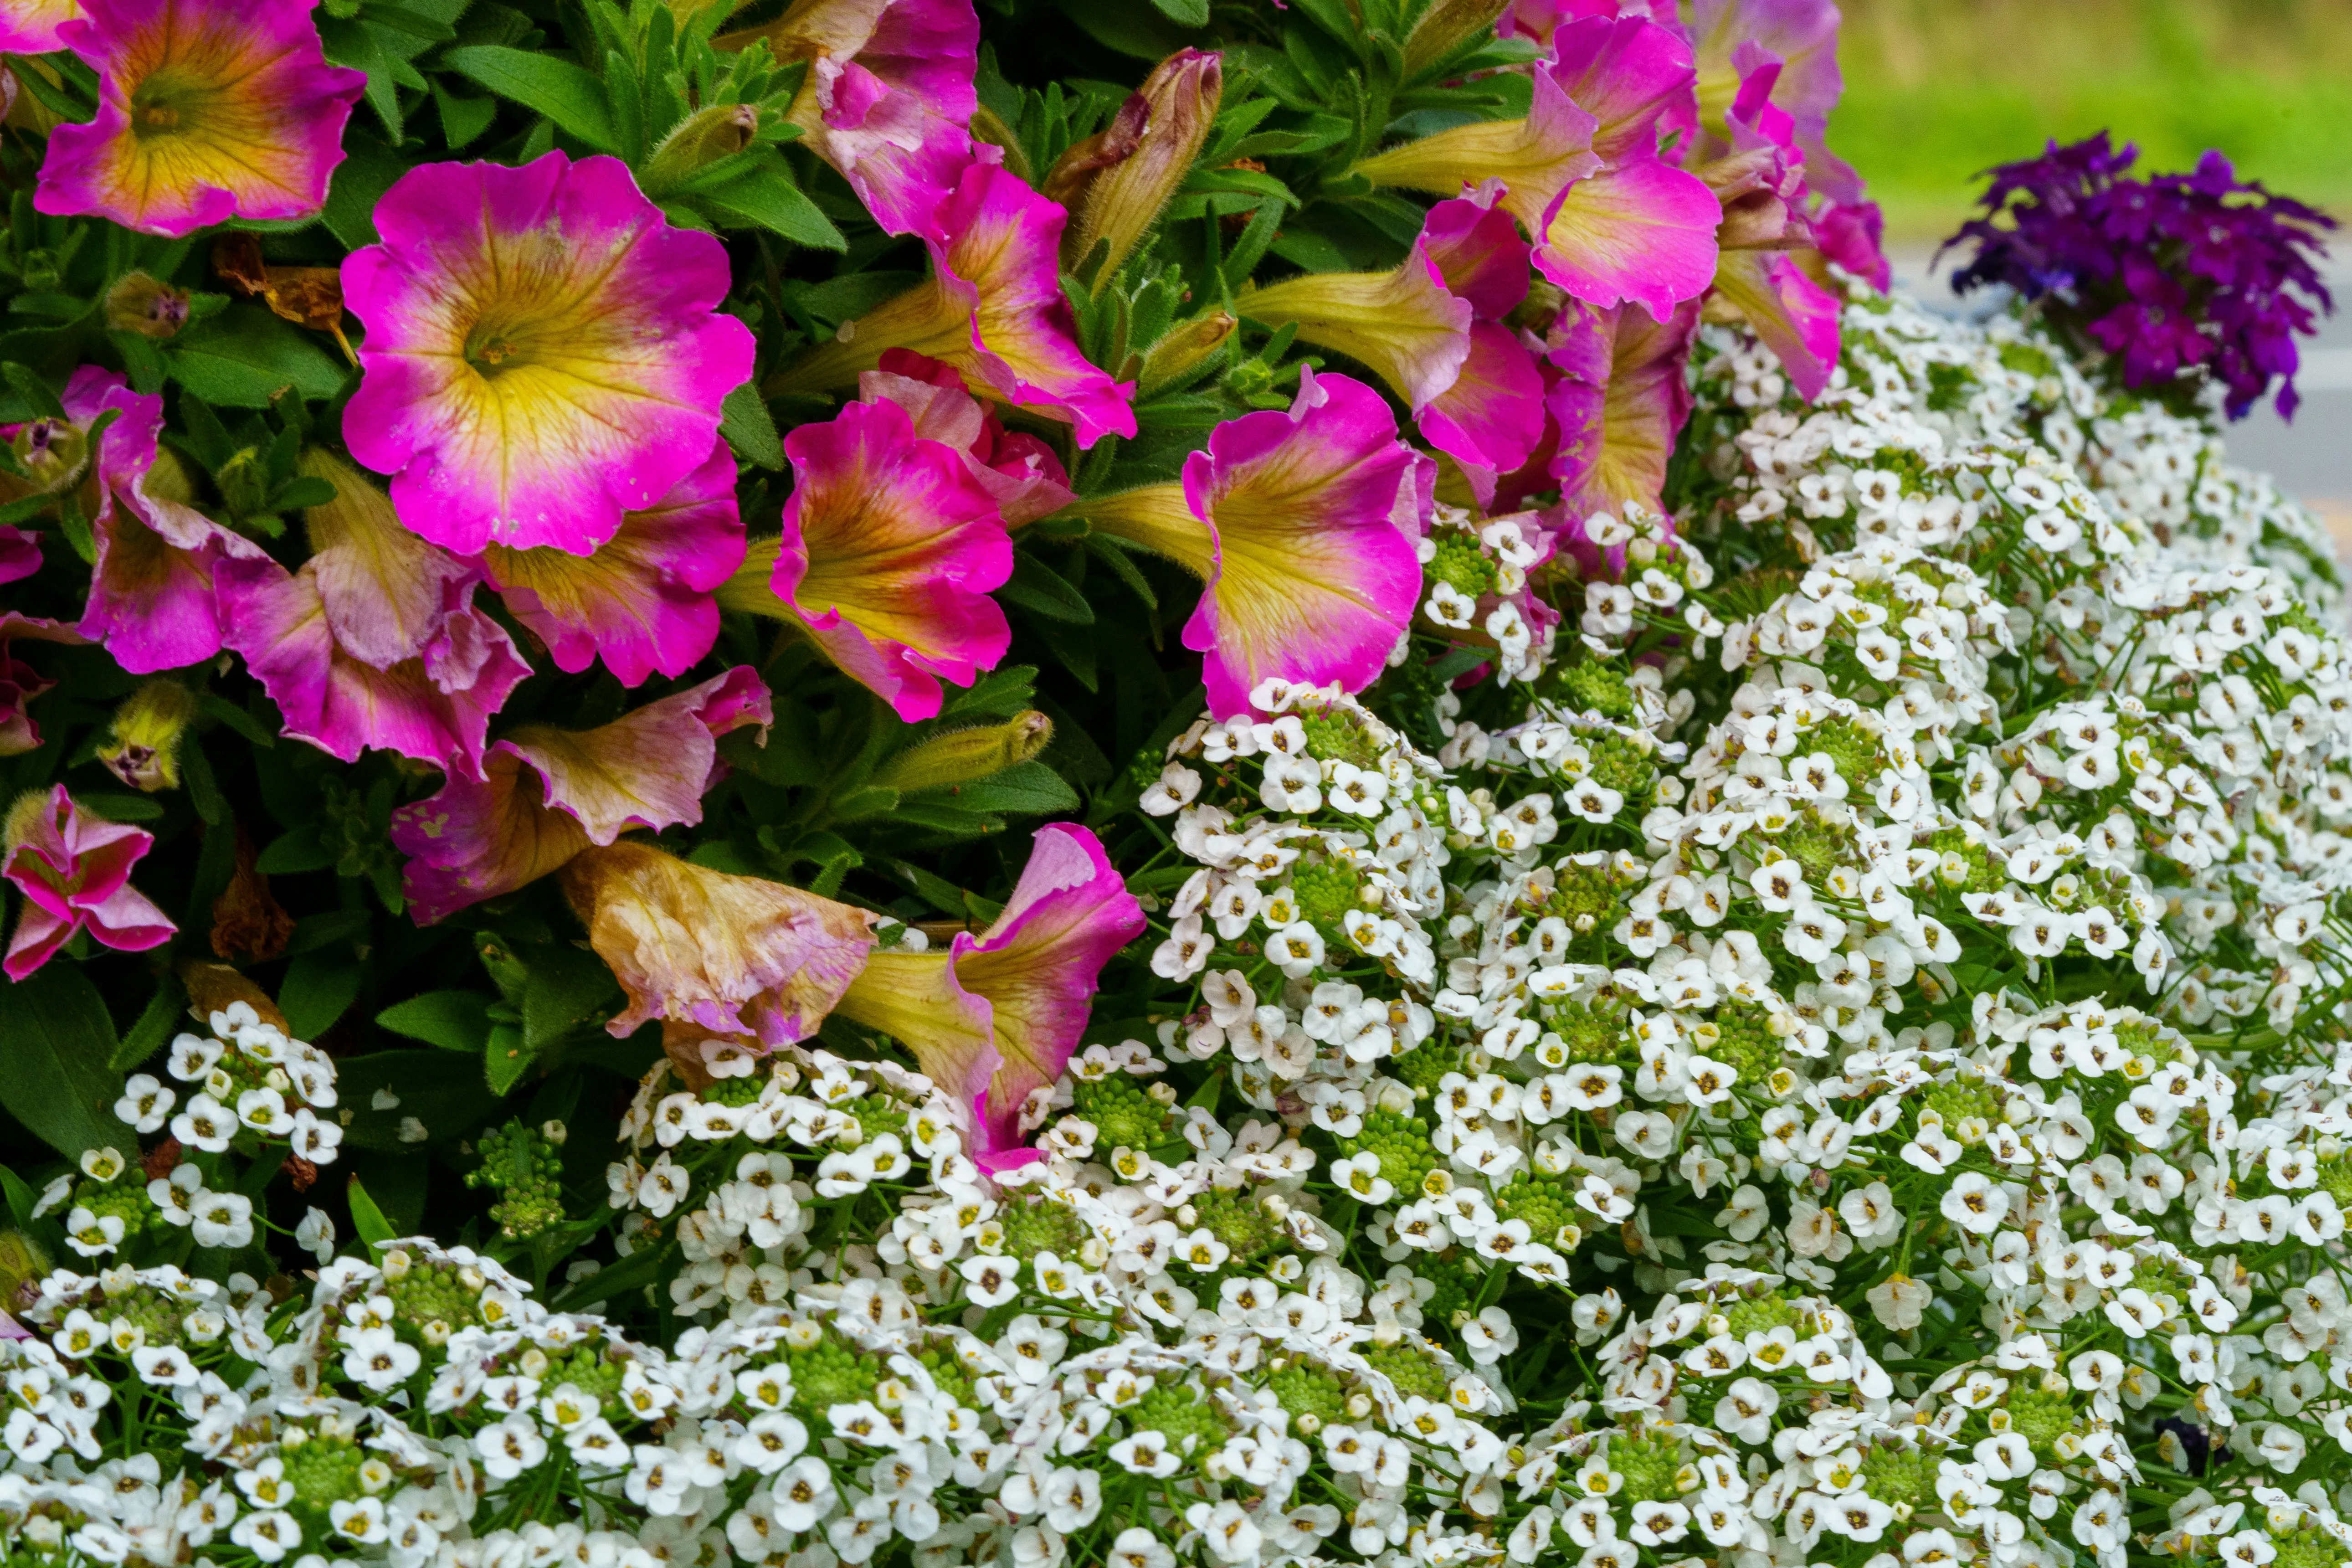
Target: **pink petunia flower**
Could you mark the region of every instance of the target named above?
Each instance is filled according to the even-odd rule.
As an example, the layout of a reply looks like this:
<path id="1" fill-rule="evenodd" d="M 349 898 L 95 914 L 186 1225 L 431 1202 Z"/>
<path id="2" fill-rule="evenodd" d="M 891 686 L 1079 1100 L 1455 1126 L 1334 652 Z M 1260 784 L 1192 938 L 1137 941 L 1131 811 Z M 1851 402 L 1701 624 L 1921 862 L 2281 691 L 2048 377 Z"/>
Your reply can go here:
<path id="1" fill-rule="evenodd" d="M 1841 16 L 1834 0 L 1694 0 L 1693 17 L 1701 113 L 1718 135 L 1748 68 L 1735 59 L 1744 45 L 1769 50 L 1784 67 L 1771 91 L 1773 101 L 1789 114 L 1814 189 L 1843 205 L 1860 202 L 1864 184 L 1853 170 L 1828 150 L 1826 122 L 1843 89 L 1836 57 Z"/>
<path id="2" fill-rule="evenodd" d="M 975 162 L 940 209 L 935 232 L 924 237 L 934 265 L 931 279 L 867 314 L 785 367 L 769 384 L 771 394 L 816 394 L 853 385 L 891 349 L 909 350 L 957 367 L 971 385 L 1003 401 L 1074 425 L 1079 447 L 1090 447 L 1106 435 L 1134 436 L 1133 383 L 1117 383 L 1085 358 L 1076 341 L 1074 321 L 1061 290 L 1058 255 L 1066 213 L 1000 165 Z"/>
<path id="3" fill-rule="evenodd" d="M 1538 73 L 1549 72 L 1576 104 L 1597 120 L 1593 146 L 1603 163 L 1593 174 L 1561 191 L 1547 210 L 1536 238 L 1535 264 L 1544 276 L 1577 300 L 1604 307 L 1633 300 L 1663 321 L 1678 303 L 1701 294 L 1713 276 L 1722 205 L 1705 182 L 1659 157 L 1660 134 L 1695 120 L 1694 71 L 1689 46 L 1676 30 L 1640 17 L 1593 18 L 1565 25 L 1555 33 L 1553 59 Z"/>
<path id="4" fill-rule="evenodd" d="M 416 923 L 429 925 L 468 905 L 503 895 L 556 870 L 591 845 L 611 845 L 625 831 L 695 825 L 701 820 L 701 798 L 722 773 L 715 741 L 731 730 L 757 724 L 763 734 L 772 717 L 770 692 L 752 668 L 740 666 L 682 692 L 645 705 L 614 721 L 583 732 L 526 725 L 491 746 L 479 781 L 452 774 L 432 797 L 399 808 L 392 816 L 391 841 L 411 858 L 404 870 L 404 889 Z"/>
<path id="5" fill-rule="evenodd" d="M 1009 579 L 1013 554 L 993 496 L 968 473 L 963 452 L 917 437 L 907 410 L 895 402 L 851 403 L 833 421 L 798 426 L 784 441 L 797 483 L 783 510 L 782 537 L 754 543 L 743 567 L 719 593 L 722 605 L 784 619 L 803 629 L 835 663 L 910 721 L 936 716 L 942 702 L 941 677 L 965 686 L 999 661 L 1010 645 L 1010 626 L 989 592 Z"/>
<path id="6" fill-rule="evenodd" d="M 707 868 L 625 837 L 610 845 L 592 847 L 569 858 L 560 873 L 567 899 L 588 929 L 591 944 L 613 969 L 629 1005 L 607 1024 L 608 1032 L 622 1037 L 651 1020 L 694 1026 L 718 1035 L 750 1037 L 771 1047 L 796 1042 L 812 1035 L 868 960 L 876 916 L 791 886 Z"/>
<path id="7" fill-rule="evenodd" d="M 721 48 L 736 48 L 765 37 L 779 61 L 808 61 L 810 68 L 784 118 L 803 132 L 803 142 L 842 174 L 884 230 L 894 234 L 931 233 L 937 211 L 973 157 L 969 124 L 977 108 L 978 18 L 968 0 L 801 0 L 775 22 L 719 37 Z"/>
<path id="8" fill-rule="evenodd" d="M 1490 182 L 1469 196 L 1437 203 L 1425 219 L 1418 247 L 1439 270 L 1449 291 L 1472 307 L 1468 353 L 1453 384 L 1416 411 L 1420 432 L 1430 444 L 1454 458 L 1482 506 L 1493 500 L 1498 478 L 1526 463 L 1543 435 L 1545 384 L 1534 354 L 1504 320 L 1527 296 L 1530 248 L 1497 202 L 1500 182 Z"/>
<path id="9" fill-rule="evenodd" d="M 969 394 L 962 374 L 953 367 L 903 349 L 884 353 L 877 368 L 859 376 L 860 394 L 864 401 L 887 400 L 898 404 L 910 416 L 916 436 L 949 446 L 963 458 L 966 472 L 993 496 L 1005 526 L 1015 529 L 1061 509 L 1075 499 L 1065 468 L 1049 445 L 1032 434 L 1006 431 L 1001 421 Z"/>
<path id="10" fill-rule="evenodd" d="M 39 535 L 7 525 L 0 525 L 0 585 L 35 574 L 43 563 Z"/>
<path id="11" fill-rule="evenodd" d="M 103 416 L 114 414 L 88 458 L 79 494 L 91 521 L 97 557 L 79 632 L 100 643 L 124 669 L 138 675 L 184 666 L 213 657 L 222 647 L 214 582 L 215 568 L 225 560 L 266 558 L 260 546 L 205 517 L 184 502 L 185 479 L 175 459 L 159 449 L 163 408 L 161 396 L 135 395 L 120 374 L 86 364 L 73 373 L 61 397 L 66 422 L 38 421 L 4 432 L 11 437 L 30 430 L 35 448 L 48 445 L 62 453 L 82 441 Z"/>
<path id="12" fill-rule="evenodd" d="M 1185 647 L 1202 652 L 1209 705 L 1220 718 L 1248 712 L 1251 690 L 1271 676 L 1357 691 L 1378 677 L 1415 612 L 1423 578 L 1417 546 L 1433 514 L 1434 464 L 1400 442 L 1390 405 L 1371 388 L 1341 374 L 1317 375 L 1309 369 L 1289 410 L 1255 412 L 1217 426 L 1206 448 L 1188 458 L 1181 484 L 1150 486 L 1082 503 L 1092 525 L 1143 543 L 1202 576 L 1208 586 L 1182 633 Z"/>
<path id="13" fill-rule="evenodd" d="M 385 496 L 352 468 L 315 450 L 305 456 L 305 470 L 335 485 L 338 500 L 309 510 L 311 556 L 292 574 L 271 559 L 230 561 L 217 574 L 226 645 L 241 655 L 285 716 L 287 732 L 349 763 L 366 749 L 383 749 L 478 780 L 488 721 L 530 668 L 496 622 L 472 605 L 478 570 L 404 530 Z"/>
<path id="14" fill-rule="evenodd" d="M 15 640 L 43 641 L 68 646 L 84 646 L 89 640 L 71 627 L 52 619 L 26 616 L 14 610 L 0 609 L 0 757 L 17 755 L 36 749 L 42 742 L 26 705 L 57 684 L 13 655 L 11 646 Z"/>
<path id="15" fill-rule="evenodd" d="M 310 15 L 315 0 L 79 0 L 80 16 L 57 24 L 54 37 L 100 73 L 97 118 L 86 124 L 58 125 L 51 132 L 35 195 L 35 207 L 50 215 L 102 216 L 144 233 L 176 237 L 230 218 L 284 219 L 311 216 L 323 207 L 331 175 L 342 158 L 341 132 L 367 80 L 363 72 L 328 66 Z"/>
<path id="16" fill-rule="evenodd" d="M 35 55 L 53 52 L 66 47 L 58 31 L 64 24 L 86 15 L 77 0 L 0 0 L 0 54 Z"/>
<path id="17" fill-rule="evenodd" d="M 1539 67 L 1532 71 L 1530 112 L 1523 120 L 1479 122 L 1445 129 L 1363 159 L 1350 170 L 1378 184 L 1402 186 L 1452 197 L 1491 180 L 1502 183 L 1498 204 L 1530 235 L 1541 233 L 1546 214 L 1565 188 L 1598 171 L 1602 160 L 1592 145 L 1598 119 L 1573 102 L 1549 70 Z"/>
<path id="18" fill-rule="evenodd" d="M 483 572 L 514 616 L 544 640 L 557 667 L 570 673 L 586 670 L 599 657 L 623 686 L 635 687 L 656 671 L 672 678 L 684 674 L 711 650 L 720 626 L 713 591 L 734 573 L 745 556 L 745 532 L 735 499 L 736 464 L 723 440 L 705 461 L 651 507 L 625 513 L 619 531 L 583 558 L 549 546 L 518 551 L 493 543 L 483 553 Z"/>
<path id="19" fill-rule="evenodd" d="M 1003 912 L 980 936 L 959 932 L 945 952 L 877 952 L 840 999 L 840 1015 L 890 1035 L 913 1052 L 926 1076 L 974 1109 L 975 1138 L 965 1151 L 992 1173 L 1040 1158 L 1025 1142 L 1024 1113 L 1034 1092 L 1054 1084 L 1083 1038 L 1102 966 L 1145 929 L 1145 917 L 1092 833 L 1076 825 L 1055 824 L 1038 830 L 1029 861 Z"/>
<path id="20" fill-rule="evenodd" d="M 1727 113 L 1728 142 L 1721 155 L 1696 170 L 1719 195 L 1724 210 L 1716 286 L 1717 297 L 1736 307 L 1781 362 L 1791 382 L 1805 398 L 1816 397 L 1827 385 L 1839 355 L 1839 300 L 1810 275 L 1795 253 L 1811 253 L 1817 239 L 1807 212 L 1809 163 L 1790 116 L 1773 103 L 1771 94 L 1784 67 L 1779 58 L 1753 42 L 1740 44 L 1734 59 L 1744 73 L 1739 90 Z"/>
<path id="21" fill-rule="evenodd" d="M 1570 305 L 1552 324 L 1549 358 L 1561 374 L 1548 396 L 1548 407 L 1560 433 L 1551 471 L 1559 483 L 1565 512 L 1579 519 L 1635 501 L 1652 511 L 1663 511 L 1662 493 L 1674 447 L 1693 404 L 1684 374 L 1700 315 L 1696 300 L 1682 305 L 1663 323 L 1634 309 Z"/>
<path id="22" fill-rule="evenodd" d="M 672 227 L 617 159 L 547 153 L 522 169 L 483 163 L 424 165 L 399 179 L 373 211 L 383 243 L 353 252 L 341 266 L 345 302 L 369 329 L 358 354 L 365 374 L 345 413 L 344 437 L 356 458 L 393 479 L 392 496 L 403 521 L 423 537 L 466 555 L 493 543 L 517 550 L 546 546 L 585 556 L 619 532 L 625 512 L 651 508 L 710 458 L 724 398 L 751 374 L 754 347 L 749 328 L 717 310 L 730 283 L 724 248 L 713 236 Z"/>
<path id="23" fill-rule="evenodd" d="M 177 929 L 159 908 L 127 884 L 131 870 L 153 844 L 152 836 L 140 829 L 85 815 L 61 784 L 44 796 L 37 793 L 20 799 L 8 816 L 0 874 L 24 895 L 24 909 L 0 969 L 11 981 L 21 982 L 43 965 L 77 933 L 86 930 L 99 943 L 121 951 L 146 951 L 165 942 Z"/>

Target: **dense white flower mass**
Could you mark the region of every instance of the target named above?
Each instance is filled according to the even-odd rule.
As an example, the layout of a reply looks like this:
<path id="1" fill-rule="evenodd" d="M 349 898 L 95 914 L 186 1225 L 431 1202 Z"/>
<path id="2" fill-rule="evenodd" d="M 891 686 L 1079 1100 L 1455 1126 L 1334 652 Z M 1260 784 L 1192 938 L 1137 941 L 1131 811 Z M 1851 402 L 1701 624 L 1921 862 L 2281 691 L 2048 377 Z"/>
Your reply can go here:
<path id="1" fill-rule="evenodd" d="M 53 1272 L 0 1357 L 8 1393 L 0 1536 L 42 1561 L 541 1565 L 1381 1563 L 2058 1568 L 2153 1560 L 2328 1568 L 2352 1556 L 2352 1309 L 2340 1275 L 2352 1182 L 2352 1048 L 2343 1022 L 2352 713 L 2336 582 L 2323 535 L 2188 418 L 2110 404 L 2014 319 L 1972 326 L 1857 296 L 1832 390 L 1803 405 L 1752 339 L 1709 326 L 1695 363 L 1701 464 L 1671 520 L 1633 508 L 1580 525 L 1597 557 L 1570 623 L 1526 590 L 1554 549 L 1537 519 L 1446 518 L 1426 548 L 1425 619 L 1491 644 L 1493 680 L 1341 693 L 1270 681 L 1253 718 L 1192 725 L 1140 799 L 1166 833 L 1149 969 L 1186 1001 L 1118 1024 L 1024 1108 L 1041 1158 L 986 1171 L 965 1152 L 964 1109 L 911 1069 L 810 1045 L 759 1059 L 714 1039 L 645 1079 L 605 1177 L 623 1255 L 539 1286 L 471 1249 L 407 1238 L 341 1257 L 322 1214 L 299 1233 L 321 1266 L 303 1281 L 106 1267 L 129 1225 L 186 1226 L 197 1248 L 241 1246 L 261 1218 L 246 1196 L 97 1154 L 47 1200 L 96 1273 Z M 126 1087 L 116 1114 L 186 1149 L 336 1153 L 332 1064 L 252 1017 L 223 1017 Z M 100 1413 L 135 1404 L 144 1435 L 135 1457 L 100 1443 Z M 670 1348 L 637 1342 L 595 1308 L 653 1310 Z"/>

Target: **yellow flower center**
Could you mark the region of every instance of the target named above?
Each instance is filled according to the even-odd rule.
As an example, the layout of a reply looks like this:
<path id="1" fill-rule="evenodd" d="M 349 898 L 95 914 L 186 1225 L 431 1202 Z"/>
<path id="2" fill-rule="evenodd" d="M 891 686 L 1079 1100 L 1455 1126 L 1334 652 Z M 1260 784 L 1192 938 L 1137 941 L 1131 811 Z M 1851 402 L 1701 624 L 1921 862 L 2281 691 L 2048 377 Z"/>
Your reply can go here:
<path id="1" fill-rule="evenodd" d="M 199 83 L 185 80 L 171 70 L 159 70 L 140 82 L 131 93 L 129 107 L 129 122 L 135 136 L 181 135 L 190 131 L 212 89 Z"/>

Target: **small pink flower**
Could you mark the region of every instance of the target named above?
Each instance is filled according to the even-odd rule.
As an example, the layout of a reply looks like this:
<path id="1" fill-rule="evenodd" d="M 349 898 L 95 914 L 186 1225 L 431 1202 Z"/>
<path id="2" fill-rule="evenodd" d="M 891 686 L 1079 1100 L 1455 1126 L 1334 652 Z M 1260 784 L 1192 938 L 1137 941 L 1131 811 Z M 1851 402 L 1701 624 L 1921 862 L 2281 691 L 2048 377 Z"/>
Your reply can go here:
<path id="1" fill-rule="evenodd" d="M 1133 384 L 1118 383 L 1086 360 L 1076 341 L 1075 324 L 1060 286 L 1058 252 L 1067 214 L 999 165 L 975 163 L 967 168 L 924 239 L 934 266 L 931 279 L 844 328 L 835 341 L 820 345 L 784 368 L 769 387 L 774 393 L 817 393 L 853 385 L 891 349 L 904 349 L 944 362 L 996 398 L 1075 425 L 1078 446 L 1088 448 L 1105 435 L 1134 436 Z"/>
<path id="2" fill-rule="evenodd" d="M 392 496 L 404 523 L 424 537 L 465 555 L 493 543 L 517 550 L 548 545 L 583 557 L 618 532 L 625 512 L 651 508 L 710 458 L 725 397 L 751 374 L 754 344 L 748 327 L 716 310 L 730 288 L 726 251 L 713 236 L 671 226 L 617 159 L 548 153 L 520 170 L 487 163 L 424 165 L 399 179 L 373 211 L 383 243 L 353 252 L 341 266 L 345 301 L 369 330 L 359 353 L 365 377 L 345 410 L 344 436 L 357 459 L 393 479 Z"/>
<path id="3" fill-rule="evenodd" d="M 1040 1157 L 1025 1144 L 1024 1113 L 1034 1092 L 1054 1084 L 1084 1037 L 1101 968 L 1145 930 L 1145 918 L 1093 834 L 1079 826 L 1056 824 L 1038 830 L 1029 861 L 1000 917 L 980 936 L 960 932 L 943 952 L 877 952 L 837 1004 L 843 1016 L 890 1034 L 914 1053 L 926 1076 L 974 1108 L 976 1137 L 966 1152 L 992 1173 Z"/>
<path id="4" fill-rule="evenodd" d="M 735 500 L 736 464 L 723 440 L 707 460 L 651 507 L 625 513 L 619 531 L 584 558 L 548 546 L 520 551 L 492 544 L 484 552 L 484 572 L 513 616 L 545 641 L 557 668 L 576 674 L 601 658 L 624 686 L 636 687 L 656 671 L 672 678 L 683 675 L 709 653 L 719 631 L 719 613 L 712 594 L 742 563 L 746 536 Z"/>
<path id="5" fill-rule="evenodd" d="M 968 126 L 977 108 L 978 18 L 968 0 L 805 0 L 775 22 L 720 37 L 719 47 L 739 47 L 763 37 L 782 62 L 808 61 L 810 69 L 784 118 L 803 132 L 803 143 L 841 173 L 883 228 L 893 234 L 929 232 L 938 209 L 973 157 Z"/>
<path id="6" fill-rule="evenodd" d="M 695 825 L 701 820 L 701 798 L 722 773 L 715 740 L 732 730 L 756 724 L 764 732 L 772 717 L 770 693 L 752 668 L 739 667 L 680 693 L 646 704 L 614 722 L 583 732 L 528 725 L 491 746 L 480 781 L 452 774 L 435 795 L 394 812 L 391 839 L 410 859 L 403 875 L 411 912 L 419 924 L 431 924 L 468 905 L 506 894 L 554 871 L 591 845 L 611 845 L 625 831 Z"/>
<path id="7" fill-rule="evenodd" d="M 43 965 L 79 931 L 86 931 L 101 944 L 121 951 L 145 951 L 165 942 L 177 929 L 158 907 L 127 884 L 131 870 L 153 844 L 151 834 L 84 814 L 61 784 L 46 795 L 27 795 L 10 812 L 0 875 L 23 893 L 26 904 L 0 969 L 11 981 L 21 982 Z"/>
<path id="8" fill-rule="evenodd" d="M 322 209 L 331 173 L 342 158 L 341 132 L 367 80 L 363 72 L 327 66 L 310 15 L 314 0 L 79 0 L 81 16 L 57 24 L 54 36 L 100 74 L 100 102 L 95 121 L 54 128 L 40 173 L 34 205 L 46 214 L 101 216 L 142 232 L 173 238 L 229 218 L 279 219 L 309 217 Z"/>
<path id="9" fill-rule="evenodd" d="M 306 457 L 306 470 L 334 484 L 338 500 L 310 510 L 310 557 L 292 574 L 270 558 L 226 562 L 218 574 L 226 644 L 243 657 L 286 718 L 286 732 L 349 763 L 366 749 L 383 749 L 478 780 L 488 721 L 530 669 L 503 629 L 472 604 L 477 569 L 405 531 L 384 495 L 351 468 L 315 451 Z"/>
<path id="10" fill-rule="evenodd" d="M 1417 549 L 1433 508 L 1434 464 L 1399 441 L 1393 415 L 1378 393 L 1349 377 L 1305 371 L 1290 410 L 1256 412 L 1226 421 L 1212 433 L 1207 449 L 1188 458 L 1181 485 L 1152 486 L 1087 501 L 1082 512 L 1095 526 L 1147 545 L 1203 577 L 1208 586 L 1182 633 L 1185 646 L 1202 652 L 1209 705 L 1220 718 L 1250 711 L 1250 691 L 1272 676 L 1358 691 L 1379 676 L 1417 608 L 1423 577 Z"/>
<path id="11" fill-rule="evenodd" d="M 783 509 L 782 538 L 755 544 L 743 568 L 720 595 L 727 606 L 775 616 L 800 626 L 839 668 L 888 702 L 908 721 L 937 715 L 942 702 L 941 678 L 964 686 L 1001 660 L 1010 643 L 1010 626 L 989 592 L 1008 580 L 1013 554 L 993 496 L 968 473 L 963 452 L 916 436 L 908 412 L 896 402 L 851 403 L 832 421 L 798 426 L 783 442 L 797 482 Z"/>

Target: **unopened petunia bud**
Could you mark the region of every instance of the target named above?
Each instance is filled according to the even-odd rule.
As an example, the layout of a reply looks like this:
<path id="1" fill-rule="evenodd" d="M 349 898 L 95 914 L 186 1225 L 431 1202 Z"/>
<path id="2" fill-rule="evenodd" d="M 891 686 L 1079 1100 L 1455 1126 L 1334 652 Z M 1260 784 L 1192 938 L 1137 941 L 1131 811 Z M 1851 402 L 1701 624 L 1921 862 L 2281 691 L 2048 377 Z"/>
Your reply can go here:
<path id="1" fill-rule="evenodd" d="M 1235 316 L 1223 309 L 1215 309 L 1171 329 L 1150 348 L 1137 378 L 1139 397 L 1148 397 L 1156 390 L 1177 380 L 1223 348 L 1239 324 Z"/>
<path id="2" fill-rule="evenodd" d="M 1044 713 L 1029 710 L 1001 724 L 964 728 L 932 736 L 890 760 L 873 779 L 876 786 L 910 793 L 980 781 L 1038 756 L 1051 741 L 1054 725 Z"/>
<path id="3" fill-rule="evenodd" d="M 71 488 L 84 472 L 89 454 L 88 441 L 82 430 L 68 420 L 51 417 L 32 419 L 19 428 L 10 442 L 13 455 L 27 479 L 42 493 L 57 493 Z"/>
<path id="4" fill-rule="evenodd" d="M 1189 173 L 1216 116 L 1222 93 L 1222 56 L 1187 48 L 1160 62 L 1108 131 L 1072 148 L 1048 177 L 1046 190 L 1065 189 L 1057 198 L 1074 213 L 1064 244 L 1065 260 L 1075 267 L 1092 253 L 1098 242 L 1108 241 L 1108 253 L 1097 276 L 1097 288 L 1147 237 L 1164 205 Z M 1111 157 L 1116 142 L 1132 141 L 1129 147 Z M 1107 160 L 1090 172 L 1081 166 L 1093 160 Z M 1142 123 L 1133 123 L 1139 100 Z"/>
<path id="5" fill-rule="evenodd" d="M 127 784 L 148 794 L 180 787 L 178 749 L 187 726 L 196 711 L 196 695 L 179 681 L 157 678 L 143 684 L 115 711 L 110 739 L 97 749 L 98 760 Z"/>
<path id="6" fill-rule="evenodd" d="M 109 292 L 105 300 L 108 327 L 156 340 L 173 338 L 188 322 L 191 296 L 142 271 L 125 275 Z"/>
<path id="7" fill-rule="evenodd" d="M 656 147 L 646 165 L 644 184 L 649 192 L 672 190 L 698 171 L 751 146 L 758 129 L 758 110 L 751 104 L 709 106 L 682 120 Z"/>
<path id="8" fill-rule="evenodd" d="M 1412 28 L 1403 47 L 1405 76 L 1410 79 L 1451 53 L 1466 40 L 1491 28 L 1510 0 L 1437 0 Z"/>

